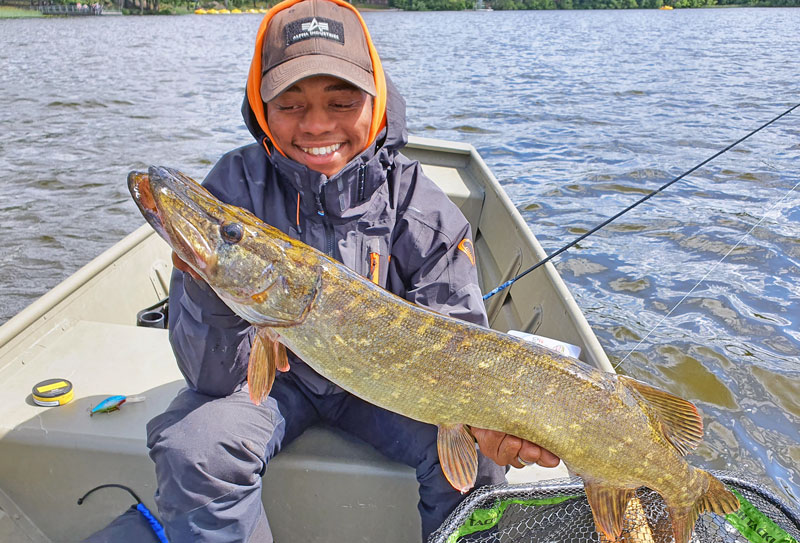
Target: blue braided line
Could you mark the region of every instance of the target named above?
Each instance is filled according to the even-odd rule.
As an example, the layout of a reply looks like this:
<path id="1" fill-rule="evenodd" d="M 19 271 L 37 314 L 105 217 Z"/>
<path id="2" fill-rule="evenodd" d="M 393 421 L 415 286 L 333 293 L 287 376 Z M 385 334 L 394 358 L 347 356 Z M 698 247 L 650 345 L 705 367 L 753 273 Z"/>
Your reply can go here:
<path id="1" fill-rule="evenodd" d="M 146 519 L 155 533 L 161 543 L 168 543 L 168 541 L 163 527 L 160 523 L 144 505 L 141 502 L 137 504 L 136 508 Z"/>

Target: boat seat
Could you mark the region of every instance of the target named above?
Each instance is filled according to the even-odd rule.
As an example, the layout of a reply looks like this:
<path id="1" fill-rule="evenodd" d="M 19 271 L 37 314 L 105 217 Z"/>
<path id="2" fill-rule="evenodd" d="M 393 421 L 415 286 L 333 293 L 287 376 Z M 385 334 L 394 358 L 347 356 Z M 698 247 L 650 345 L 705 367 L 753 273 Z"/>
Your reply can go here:
<path id="1" fill-rule="evenodd" d="M 7 391 L 19 391 L 19 395 L 7 399 L 0 423 L 3 454 L 0 458 L 0 477 L 7 498 L 53 541 L 59 541 L 59 533 L 79 533 L 84 537 L 106 525 L 133 503 L 128 493 L 106 490 L 78 506 L 76 499 L 99 484 L 116 483 L 131 487 L 153 512 L 155 484 L 153 465 L 147 454 L 145 428 L 147 421 L 163 411 L 185 383 L 178 369 L 165 330 L 93 321 L 64 319 L 17 360 L 18 365 L 1 370 Z M 365 541 L 393 543 L 419 541 L 420 525 L 417 509 L 417 483 L 412 469 L 386 460 L 366 444 L 335 429 L 318 426 L 306 432 L 271 461 L 264 480 L 263 500 L 275 538 L 279 541 L 348 541 L 355 525 Z M 74 400 L 60 407 L 44 407 L 34 404 L 29 392 L 36 383 L 49 378 L 66 378 L 74 385 Z M 110 395 L 145 396 L 145 401 L 123 405 L 119 411 L 88 416 L 91 408 Z M 323 535 L 294 521 L 304 509 L 315 516 L 314 526 L 325 525 L 329 528 Z M 525 470 L 512 470 L 510 481 L 523 481 L 552 475 L 538 472 L 533 465 Z M 25 501 L 36 495 L 35 503 Z"/>
<path id="2" fill-rule="evenodd" d="M 88 490 L 100 484 L 117 483 L 131 487 L 154 512 L 155 479 L 153 465 L 147 454 L 145 426 L 149 419 L 162 412 L 185 383 L 174 361 L 165 330 L 80 320 L 59 323 L 24 356 L 18 367 L 2 369 L 7 391 L 19 391 L 19 396 L 6 404 L 0 425 L 4 445 L 0 465 L 5 494 L 54 542 L 60 533 L 89 534 L 102 527 L 132 504 L 126 492 L 105 490 L 78 506 L 75 500 Z M 419 537 L 417 484 L 412 469 L 386 460 L 364 443 L 331 429 L 315 426 L 270 462 L 265 478 L 263 500 L 276 541 L 346 541 L 355 525 L 367 541 L 415 542 Z M 74 400 L 60 407 L 42 407 L 34 404 L 29 392 L 36 383 L 49 378 L 66 378 L 74 385 Z M 110 395 L 145 396 L 144 402 L 123 405 L 119 411 L 88 416 L 89 409 Z M 303 525 L 293 521 L 305 509 L 317 519 L 328 519 L 329 530 L 323 534 L 306 532 Z M 27 496 L 37 496 L 36 504 L 25 502 Z"/>

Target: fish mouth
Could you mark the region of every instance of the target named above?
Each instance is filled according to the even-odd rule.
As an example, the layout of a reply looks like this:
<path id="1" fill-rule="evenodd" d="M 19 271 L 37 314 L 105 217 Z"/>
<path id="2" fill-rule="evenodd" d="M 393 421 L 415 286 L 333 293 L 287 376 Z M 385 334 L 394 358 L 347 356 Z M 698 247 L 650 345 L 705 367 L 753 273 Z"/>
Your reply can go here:
<path id="1" fill-rule="evenodd" d="M 147 173 L 133 171 L 128 174 L 128 188 L 134 200 L 148 224 L 170 245 L 180 258 L 206 278 L 214 269 L 217 259 L 215 250 L 209 245 L 209 236 L 202 231 L 203 226 L 212 227 L 218 223 L 203 207 L 202 201 L 209 199 L 193 181 L 187 182 L 183 175 L 166 168 L 151 166 Z"/>
<path id="2" fill-rule="evenodd" d="M 132 171 L 128 174 L 127 181 L 129 190 L 134 200 L 145 219 L 156 232 L 164 238 L 168 238 L 165 232 L 164 225 L 155 202 L 147 173 L 136 171 Z"/>

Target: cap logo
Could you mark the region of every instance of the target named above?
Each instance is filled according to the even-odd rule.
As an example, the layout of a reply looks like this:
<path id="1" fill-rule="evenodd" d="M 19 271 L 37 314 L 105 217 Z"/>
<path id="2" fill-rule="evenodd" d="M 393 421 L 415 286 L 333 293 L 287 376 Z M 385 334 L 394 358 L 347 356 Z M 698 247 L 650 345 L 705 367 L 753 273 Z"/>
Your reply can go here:
<path id="1" fill-rule="evenodd" d="M 287 47 L 304 40 L 315 38 L 322 38 L 332 40 L 344 45 L 344 28 L 341 22 L 323 18 L 314 17 L 296 20 L 289 23 L 285 26 L 285 35 Z"/>
<path id="2" fill-rule="evenodd" d="M 305 31 L 312 32 L 316 30 L 327 32 L 329 27 L 328 22 L 318 22 L 315 17 L 311 22 L 306 23 L 302 23 L 301 28 Z"/>

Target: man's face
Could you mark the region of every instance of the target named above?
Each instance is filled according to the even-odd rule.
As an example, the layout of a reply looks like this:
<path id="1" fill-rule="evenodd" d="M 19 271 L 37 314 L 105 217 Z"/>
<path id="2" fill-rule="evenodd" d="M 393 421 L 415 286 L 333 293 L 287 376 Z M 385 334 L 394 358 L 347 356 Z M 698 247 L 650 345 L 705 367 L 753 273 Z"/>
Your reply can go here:
<path id="1" fill-rule="evenodd" d="M 267 122 L 275 143 L 290 158 L 330 177 L 336 174 L 351 160 L 365 149 L 368 143 L 372 114 L 372 97 L 365 92 L 337 78 L 329 76 L 315 76 L 297 82 L 267 104 Z"/>

